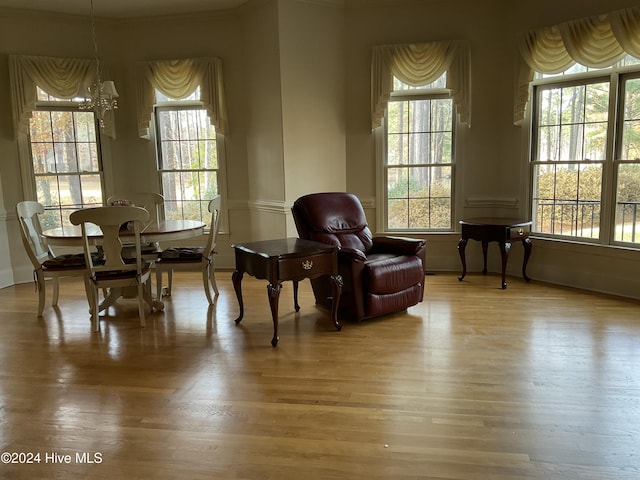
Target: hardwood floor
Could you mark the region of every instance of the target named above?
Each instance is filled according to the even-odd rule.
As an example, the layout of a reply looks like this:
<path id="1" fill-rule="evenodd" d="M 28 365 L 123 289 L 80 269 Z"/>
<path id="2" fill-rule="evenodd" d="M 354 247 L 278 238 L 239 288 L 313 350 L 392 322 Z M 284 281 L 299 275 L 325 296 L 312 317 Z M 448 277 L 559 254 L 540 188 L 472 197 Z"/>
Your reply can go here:
<path id="1" fill-rule="evenodd" d="M 404 313 L 359 323 L 344 322 L 342 331 L 336 332 L 326 312 L 315 307 L 308 280 L 300 284 L 300 313 L 294 313 L 291 283 L 285 283 L 280 300 L 280 345 L 271 348 L 272 329 L 265 282 L 244 276 L 245 317 L 239 327 L 234 324 L 238 309 L 229 272 L 217 272 L 220 295 L 215 306 L 209 309 L 198 273 L 175 273 L 173 296 L 166 299 L 165 311 L 148 315 L 146 328 L 139 327 L 135 300 L 119 302 L 100 323 L 101 333 L 92 332 L 82 280 L 63 279 L 58 309 L 51 307 L 49 291 L 43 319 L 36 319 L 37 296 L 32 283 L 0 289 L 0 452 L 17 452 L 16 461 L 38 453 L 40 463 L 0 465 L 0 478 L 126 479 L 459 479 L 463 480 L 510 479 L 640 479 L 640 305 L 636 302 L 510 278 L 506 290 L 499 289 L 499 276 L 470 273 L 461 283 L 453 273 L 426 276 L 426 301 Z"/>

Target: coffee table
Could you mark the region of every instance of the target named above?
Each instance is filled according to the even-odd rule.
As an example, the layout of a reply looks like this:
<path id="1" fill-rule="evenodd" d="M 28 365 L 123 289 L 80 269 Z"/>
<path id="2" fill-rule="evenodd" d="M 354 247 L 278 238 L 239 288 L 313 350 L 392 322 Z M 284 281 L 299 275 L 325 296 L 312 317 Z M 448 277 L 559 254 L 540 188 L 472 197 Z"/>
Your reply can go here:
<path id="1" fill-rule="evenodd" d="M 278 342 L 278 310 L 279 296 L 283 281 L 293 281 L 294 293 L 294 306 L 296 313 L 300 308 L 298 302 L 298 282 L 306 278 L 312 279 L 325 275 L 330 276 L 332 285 L 332 302 L 331 315 L 336 330 L 341 330 L 341 325 L 337 318 L 337 311 L 343 283 L 342 278 L 338 272 L 338 247 L 318 242 L 294 238 L 285 238 L 272 240 L 234 244 L 236 266 L 232 276 L 233 283 L 240 309 L 239 317 L 235 321 L 236 325 L 240 323 L 244 315 L 244 307 L 241 284 L 245 272 L 259 279 L 264 279 L 268 281 L 267 289 L 274 329 L 271 345 L 275 347 Z"/>

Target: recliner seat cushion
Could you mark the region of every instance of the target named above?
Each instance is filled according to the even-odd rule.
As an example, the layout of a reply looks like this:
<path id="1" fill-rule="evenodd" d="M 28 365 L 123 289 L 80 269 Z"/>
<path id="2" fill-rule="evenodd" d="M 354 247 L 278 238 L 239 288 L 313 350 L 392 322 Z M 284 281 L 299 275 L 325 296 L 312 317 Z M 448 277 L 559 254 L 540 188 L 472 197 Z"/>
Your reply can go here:
<path id="1" fill-rule="evenodd" d="M 368 283 L 368 292 L 372 294 L 382 295 L 396 293 L 416 285 L 421 284 L 424 280 L 424 273 L 420 259 L 413 256 L 394 256 L 390 254 L 374 254 L 369 256 L 365 264 L 365 277 Z"/>

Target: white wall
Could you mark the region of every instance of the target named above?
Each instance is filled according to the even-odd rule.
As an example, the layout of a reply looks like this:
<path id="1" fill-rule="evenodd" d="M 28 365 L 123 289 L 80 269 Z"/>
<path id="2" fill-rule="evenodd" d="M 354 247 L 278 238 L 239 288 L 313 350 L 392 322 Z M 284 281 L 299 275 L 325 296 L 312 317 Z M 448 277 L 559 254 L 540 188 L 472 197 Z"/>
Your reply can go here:
<path id="1" fill-rule="evenodd" d="M 346 187 L 345 116 L 344 101 L 343 10 L 334 6 L 280 0 L 280 37 L 283 120 L 284 129 L 283 133 L 285 176 L 285 208 L 289 209 L 292 203 L 301 195 L 319 191 L 344 191 Z M 289 219 L 286 236 L 298 236 L 291 215 L 286 215 Z"/>

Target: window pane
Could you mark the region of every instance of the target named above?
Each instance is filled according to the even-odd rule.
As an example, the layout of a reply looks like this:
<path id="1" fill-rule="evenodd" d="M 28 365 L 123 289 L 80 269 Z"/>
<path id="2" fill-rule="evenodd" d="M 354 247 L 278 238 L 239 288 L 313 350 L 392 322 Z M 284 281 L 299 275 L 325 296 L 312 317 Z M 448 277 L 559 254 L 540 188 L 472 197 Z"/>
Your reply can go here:
<path id="1" fill-rule="evenodd" d="M 431 134 L 429 133 L 411 133 L 406 136 L 409 144 L 409 164 L 424 164 L 431 163 L 432 159 L 430 156 Z"/>
<path id="2" fill-rule="evenodd" d="M 30 138 L 32 142 L 47 142 L 51 143 L 53 141 L 52 134 L 51 116 L 50 112 L 40 111 L 33 111 L 30 123 Z"/>
<path id="3" fill-rule="evenodd" d="M 622 148 L 617 158 L 625 160 L 640 160 L 640 78 L 627 80 L 624 84 L 624 95 Z"/>
<path id="4" fill-rule="evenodd" d="M 217 170 L 219 166 L 218 161 L 217 144 L 215 140 L 203 140 L 199 142 L 200 156 L 201 160 L 202 168 L 207 169 L 213 169 Z M 211 134 L 207 131 L 207 135 Z"/>
<path id="5" fill-rule="evenodd" d="M 50 222 L 57 226 L 68 223 L 68 216 L 71 211 L 90 206 L 101 205 L 103 194 L 101 168 L 95 119 L 93 112 L 83 112 L 70 109 L 64 110 L 34 110 L 30 125 L 30 145 L 36 188 L 36 200 L 45 207 Z"/>
<path id="6" fill-rule="evenodd" d="M 599 238 L 602 180 L 602 165 L 585 163 L 575 164 L 536 164 L 534 171 L 534 195 L 533 199 L 534 211 L 534 227 L 535 232 L 590 238 Z"/>
<path id="7" fill-rule="evenodd" d="M 570 160 L 583 159 L 582 145 L 583 143 L 583 124 L 574 124 L 572 125 L 568 125 L 561 127 L 561 137 L 560 156 L 560 160 Z"/>
<path id="8" fill-rule="evenodd" d="M 76 136 L 78 142 L 95 142 L 96 137 L 94 116 L 93 113 L 87 112 L 74 112 Z"/>
<path id="9" fill-rule="evenodd" d="M 36 176 L 36 187 L 37 201 L 46 206 L 59 206 L 60 204 L 58 189 L 58 176 L 53 175 Z"/>
<path id="10" fill-rule="evenodd" d="M 73 115 L 71 111 L 52 111 L 51 114 L 52 124 L 54 128 L 52 128 L 53 140 L 55 142 L 75 142 Z"/>
<path id="11" fill-rule="evenodd" d="M 70 176 L 58 175 L 60 205 L 67 206 L 73 206 L 79 208 L 82 206 L 82 193 L 80 177 L 75 175 Z"/>
<path id="12" fill-rule="evenodd" d="M 387 194 L 389 200 L 401 198 L 407 198 L 409 194 L 409 185 L 408 168 L 389 168 L 387 171 Z"/>
<path id="13" fill-rule="evenodd" d="M 201 169 L 199 142 L 187 140 L 180 142 L 180 147 L 181 169 Z"/>
<path id="14" fill-rule="evenodd" d="M 407 130 L 408 118 L 408 102 L 394 101 L 388 103 L 387 123 L 388 133 L 392 134 L 393 133 L 403 132 Z"/>
<path id="15" fill-rule="evenodd" d="M 604 160 L 607 141 L 608 112 L 609 104 L 609 82 L 597 83 L 566 87 L 552 87 L 540 90 L 538 95 L 537 116 L 537 141 L 536 160 Z"/>
<path id="16" fill-rule="evenodd" d="M 443 132 L 436 132 L 431 135 L 432 142 L 431 145 L 431 156 L 432 162 L 440 164 L 445 163 L 449 164 L 453 162 L 452 153 L 452 147 L 453 135 L 451 131 L 445 131 Z"/>
<path id="17" fill-rule="evenodd" d="M 640 199 L 640 163 L 621 164 L 618 171 L 618 183 L 616 207 L 616 221 L 614 237 L 616 241 L 636 243 L 640 243 Z"/>
<path id="18" fill-rule="evenodd" d="M 170 219 L 195 219 L 208 222 L 208 203 L 218 192 L 218 157 L 215 128 L 211 125 L 205 110 L 200 107 L 184 107 L 177 105 L 174 107 L 157 107 L 156 112 L 160 157 L 159 164 L 163 195 L 165 199 L 165 218 Z"/>
<path id="19" fill-rule="evenodd" d="M 100 170 L 98 154 L 97 148 L 97 144 L 93 142 L 89 143 L 81 143 L 77 144 L 77 151 L 79 162 L 79 167 L 81 172 L 99 172 Z"/>
<path id="20" fill-rule="evenodd" d="M 98 206 L 102 205 L 102 193 L 101 176 L 97 174 L 95 175 L 83 175 L 79 177 L 80 179 L 82 196 L 81 200 L 82 208 L 90 206 Z"/>
<path id="21" fill-rule="evenodd" d="M 584 160 L 605 160 L 606 156 L 607 123 L 603 123 L 585 124 L 585 131 Z"/>
<path id="22" fill-rule="evenodd" d="M 624 160 L 633 159 L 640 159 L 640 119 L 638 120 L 625 120 L 624 126 L 622 146 L 620 158 Z"/>
<path id="23" fill-rule="evenodd" d="M 76 153 L 76 147 L 75 143 L 54 143 L 55 169 L 56 172 L 78 172 L 78 167 Z"/>
<path id="24" fill-rule="evenodd" d="M 414 100 L 395 100 L 391 99 L 387 121 L 387 200 L 387 228 L 391 230 L 396 229 L 452 229 L 452 222 L 453 106 L 451 99 L 429 98 L 418 98 Z M 411 165 L 411 168 L 392 168 L 398 165 Z"/>
<path id="25" fill-rule="evenodd" d="M 390 199 L 388 202 L 388 228 L 393 229 L 399 229 L 406 228 L 409 222 L 408 217 L 408 200 L 404 199 Z"/>
<path id="26" fill-rule="evenodd" d="M 578 123 L 582 121 L 584 98 L 584 88 L 573 86 L 561 89 L 560 102 L 560 114 L 561 124 L 569 124 Z"/>
<path id="27" fill-rule="evenodd" d="M 177 111 L 171 111 L 163 110 L 158 112 L 158 118 L 159 132 L 163 142 L 169 142 L 178 139 L 178 118 Z"/>
<path id="28" fill-rule="evenodd" d="M 560 100 L 561 90 L 560 88 L 552 88 L 554 89 L 541 90 L 540 95 L 539 104 L 540 106 L 538 122 L 540 126 L 554 126 L 560 124 L 560 120 L 561 104 Z"/>
<path id="29" fill-rule="evenodd" d="M 53 162 L 53 153 L 52 144 L 31 144 L 31 152 L 33 164 L 33 169 L 35 174 L 41 174 L 52 171 L 55 171 L 55 166 Z"/>
<path id="30" fill-rule="evenodd" d="M 618 169 L 616 193 L 616 213 L 614 239 L 619 242 L 640 243 L 640 220 L 638 216 L 640 203 L 640 78 L 635 78 L 624 81 L 624 100 L 622 124 L 622 141 L 618 153 L 618 158 L 628 163 L 619 164 Z"/>
<path id="31" fill-rule="evenodd" d="M 388 146 L 387 151 L 387 163 L 390 165 L 400 165 L 408 163 L 408 142 L 406 136 L 401 134 L 389 134 L 387 141 Z"/>
<path id="32" fill-rule="evenodd" d="M 538 131 L 537 160 L 546 161 L 554 161 L 559 160 L 559 149 L 560 127 L 559 125 L 551 125 L 553 126 L 541 127 Z"/>

